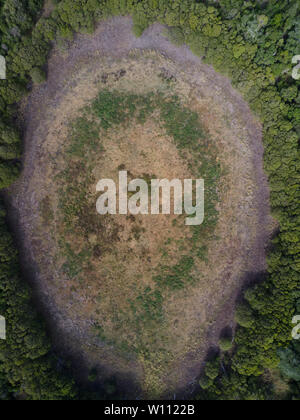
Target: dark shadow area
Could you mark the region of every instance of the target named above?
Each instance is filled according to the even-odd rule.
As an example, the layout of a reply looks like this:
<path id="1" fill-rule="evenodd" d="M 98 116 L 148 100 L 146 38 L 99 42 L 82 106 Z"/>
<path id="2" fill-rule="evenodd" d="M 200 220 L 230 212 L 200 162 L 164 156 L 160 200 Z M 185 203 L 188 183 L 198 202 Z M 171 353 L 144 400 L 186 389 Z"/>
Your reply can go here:
<path id="1" fill-rule="evenodd" d="M 31 289 L 33 305 L 41 319 L 45 324 L 47 333 L 52 343 L 52 351 L 58 360 L 58 369 L 66 369 L 74 378 L 79 388 L 82 398 L 103 399 L 103 396 L 108 399 L 134 399 L 141 395 L 141 390 L 133 375 L 116 374 L 109 378 L 109 371 L 105 366 L 100 364 L 93 369 L 97 371 L 97 376 L 103 376 L 103 381 L 98 379 L 90 380 L 91 371 L 86 365 L 84 358 L 81 354 L 72 352 L 65 343 L 66 336 L 64 331 L 58 327 L 54 319 L 50 316 L 47 306 L 41 298 L 42 291 L 37 287 L 38 283 L 39 269 L 36 263 L 29 256 L 24 246 L 23 237 L 23 233 L 19 223 L 19 210 L 12 206 L 8 190 L 1 195 L 4 201 L 7 212 L 7 224 L 12 234 L 19 253 L 19 257 L 21 273 L 21 279 L 29 285 Z"/>
<path id="2" fill-rule="evenodd" d="M 245 273 L 244 277 L 241 283 L 242 285 L 240 291 L 237 296 L 237 302 L 235 303 L 240 303 L 246 290 L 264 282 L 267 278 L 268 274 L 267 272 L 257 272 L 259 273 L 252 272 L 249 272 Z"/>
<path id="3" fill-rule="evenodd" d="M 233 337 L 233 331 L 231 327 L 228 326 L 226 327 L 221 331 L 220 338 L 225 338 L 232 339 Z"/>

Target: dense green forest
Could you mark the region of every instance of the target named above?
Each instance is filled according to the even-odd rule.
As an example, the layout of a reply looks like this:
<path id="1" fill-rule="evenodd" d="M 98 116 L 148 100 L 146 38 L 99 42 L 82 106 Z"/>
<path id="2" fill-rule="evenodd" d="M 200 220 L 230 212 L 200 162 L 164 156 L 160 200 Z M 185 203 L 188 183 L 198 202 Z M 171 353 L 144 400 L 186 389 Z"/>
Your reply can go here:
<path id="1" fill-rule="evenodd" d="M 188 0 L 60 0 L 49 18 L 41 16 L 42 0 L 0 0 L 0 54 L 6 57 L 8 79 L 0 81 L 0 188 L 7 188 L 19 175 L 22 146 L 16 124 L 16 104 L 33 84 L 44 80 L 47 57 L 53 42 L 72 39 L 74 32 L 92 33 L 96 21 L 115 15 L 133 15 L 133 31 L 139 37 L 148 26 L 157 21 L 169 26 L 170 39 L 177 44 L 187 43 L 195 54 L 201 56 L 206 63 L 212 64 L 217 71 L 229 77 L 234 87 L 239 90 L 263 123 L 265 158 L 265 170 L 269 178 L 273 216 L 280 222 L 280 228 L 272 243 L 268 258 L 268 277 L 245 292 L 243 301 L 236 310 L 236 317 L 239 327 L 236 333 L 233 348 L 226 339 L 222 339 L 220 354 L 208 362 L 200 380 L 201 390 L 198 399 L 276 399 L 276 391 L 265 373 L 279 370 L 290 386 L 286 398 L 300 399 L 300 343 L 291 341 L 292 317 L 300 311 L 300 171 L 299 146 L 300 124 L 300 81 L 292 78 L 292 58 L 300 52 L 300 4 L 298 0 L 273 0 L 265 1 L 221 0 L 216 3 Z M 8 340 L 0 342 L 0 398 L 10 398 L 23 394 L 30 399 L 78 398 L 77 390 L 63 368 L 58 369 L 44 326 L 32 308 L 29 290 L 21 279 L 17 251 L 5 223 L 5 211 L 1 204 L 0 219 L 0 262 L 0 314 L 6 317 L 8 324 Z"/>

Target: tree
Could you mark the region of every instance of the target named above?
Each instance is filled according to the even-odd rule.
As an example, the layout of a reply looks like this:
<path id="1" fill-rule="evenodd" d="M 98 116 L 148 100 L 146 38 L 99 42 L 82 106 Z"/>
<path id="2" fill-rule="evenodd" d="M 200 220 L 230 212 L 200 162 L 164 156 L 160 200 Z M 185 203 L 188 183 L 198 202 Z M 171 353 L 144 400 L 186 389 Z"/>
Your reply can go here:
<path id="1" fill-rule="evenodd" d="M 38 84 L 43 83 L 46 79 L 46 74 L 41 68 L 35 67 L 31 70 L 30 75 L 32 79 L 33 83 Z"/>
<path id="2" fill-rule="evenodd" d="M 236 322 L 241 326 L 245 327 L 246 328 L 251 328 L 255 322 L 251 308 L 245 303 L 238 305 L 238 306 L 236 310 L 235 317 Z"/>
<path id="3" fill-rule="evenodd" d="M 219 345 L 222 351 L 225 352 L 229 351 L 231 350 L 233 346 L 233 342 L 231 337 L 222 337 L 219 342 Z"/>
<path id="4" fill-rule="evenodd" d="M 300 382 L 300 353 L 297 354 L 293 348 L 289 348 L 285 349 L 282 349 L 278 352 L 280 359 L 279 367 L 283 375 L 290 379 L 292 379 Z"/>

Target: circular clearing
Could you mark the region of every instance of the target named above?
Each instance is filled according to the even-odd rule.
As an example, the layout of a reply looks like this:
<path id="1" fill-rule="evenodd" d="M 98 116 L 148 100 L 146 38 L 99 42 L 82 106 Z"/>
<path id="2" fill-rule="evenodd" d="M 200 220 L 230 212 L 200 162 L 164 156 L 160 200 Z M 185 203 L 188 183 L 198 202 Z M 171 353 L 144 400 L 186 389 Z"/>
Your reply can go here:
<path id="1" fill-rule="evenodd" d="M 234 328 L 233 316 L 235 299 L 245 281 L 254 274 L 265 270 L 265 248 L 272 230 L 268 201 L 269 193 L 262 166 L 261 128 L 240 96 L 231 88 L 230 83 L 196 58 L 184 47 L 174 47 L 165 39 L 161 25 L 154 25 L 138 40 L 131 33 L 131 21 L 127 18 L 117 18 L 100 24 L 93 36 L 78 36 L 66 51 L 54 50 L 49 61 L 49 75 L 47 83 L 34 90 L 23 107 L 26 126 L 24 168 L 21 179 L 14 185 L 10 200 L 15 225 L 22 244 L 22 259 L 30 274 L 37 297 L 48 320 L 57 348 L 81 361 L 79 375 L 83 381 L 89 369 L 101 366 L 101 377 L 116 375 L 126 384 L 130 379 L 148 396 L 158 396 L 179 391 L 195 380 L 208 349 L 217 344 L 221 331 L 228 326 Z M 125 168 L 133 178 L 197 178 L 195 162 L 205 163 L 209 157 L 208 169 L 220 167 L 220 178 L 211 190 L 216 192 L 218 200 L 214 203 L 218 213 L 217 226 L 200 226 L 196 242 L 198 253 L 192 269 L 186 264 L 194 281 L 175 290 L 169 287 L 158 289 L 154 274 L 157 268 L 183 266 L 182 258 L 191 254 L 193 232 L 183 224 L 174 222 L 174 216 L 139 216 L 134 219 L 118 216 L 114 219 L 101 218 L 95 211 L 95 184 L 101 177 L 116 179 L 118 171 Z M 107 127 L 104 133 L 91 116 L 91 105 L 100 92 L 117 92 L 127 97 L 133 94 L 140 99 L 160 95 L 170 103 L 172 96 L 179 98 L 181 109 L 197 117 L 205 135 L 194 151 L 180 149 L 162 122 L 160 106 L 151 104 L 151 108 L 142 122 L 136 115 L 119 126 Z M 76 215 L 71 217 L 71 228 L 67 234 L 64 208 L 75 196 L 73 190 L 84 184 L 85 195 L 79 204 L 85 203 L 85 218 L 77 221 L 84 231 L 81 236 L 76 235 Z M 146 319 L 149 305 L 163 312 L 164 318 Z M 74 147 L 74 132 L 80 135 L 80 123 L 86 124 Z M 97 139 L 93 150 L 93 140 Z"/>

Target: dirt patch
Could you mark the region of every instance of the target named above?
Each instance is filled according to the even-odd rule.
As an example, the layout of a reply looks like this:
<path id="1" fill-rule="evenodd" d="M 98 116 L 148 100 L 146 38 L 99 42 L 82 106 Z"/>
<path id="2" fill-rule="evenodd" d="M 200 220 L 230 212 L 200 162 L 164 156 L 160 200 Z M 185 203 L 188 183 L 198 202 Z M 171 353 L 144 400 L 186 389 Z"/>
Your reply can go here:
<path id="1" fill-rule="evenodd" d="M 50 57 L 47 83 L 35 89 L 23 105 L 24 122 L 26 126 L 25 139 L 24 170 L 20 179 L 11 190 L 8 198 L 12 211 L 12 219 L 20 239 L 23 264 L 32 272 L 32 282 L 38 298 L 49 321 L 53 338 L 57 348 L 82 360 L 80 370 L 98 365 L 109 375 L 119 373 L 126 383 L 130 377 L 149 395 L 156 388 L 159 395 L 176 392 L 187 387 L 192 390 L 208 349 L 217 344 L 220 331 L 228 325 L 234 327 L 233 316 L 235 299 L 249 274 L 265 272 L 265 251 L 273 226 L 269 213 L 269 193 L 262 163 L 263 152 L 260 126 L 241 97 L 232 88 L 228 80 L 215 73 L 213 69 L 203 64 L 185 47 L 174 47 L 163 36 L 163 27 L 154 24 L 139 40 L 132 35 L 130 18 L 117 18 L 100 24 L 93 36 L 78 36 L 66 52 L 54 50 Z M 62 275 L 59 262 L 54 259 L 53 228 L 57 203 L 52 203 L 53 210 L 49 209 L 54 192 L 53 173 L 60 167 L 62 142 L 68 134 L 68 121 L 89 101 L 94 98 L 100 87 L 113 85 L 126 92 L 133 88 L 137 94 L 159 88 L 163 90 L 166 84 L 174 84 L 174 90 L 190 108 L 197 112 L 218 149 L 220 163 L 226 172 L 220 185 L 220 217 L 216 232 L 218 239 L 208 252 L 208 264 L 203 262 L 196 267 L 199 280 L 196 286 L 183 290 L 179 295 L 167 298 L 168 321 L 174 324 L 169 330 L 169 345 L 176 342 L 175 350 L 156 354 L 156 365 L 146 359 L 138 360 L 129 353 L 126 360 L 117 353 L 113 347 L 93 338 L 91 331 L 95 325 L 93 300 L 97 299 L 90 284 L 81 284 L 79 294 L 70 280 Z M 114 135 L 115 147 L 107 148 L 109 155 L 107 171 L 123 165 L 136 174 L 149 173 L 170 179 L 184 177 L 188 171 L 174 150 L 170 155 L 170 149 L 159 151 L 161 131 L 154 135 L 156 127 L 148 123 L 141 132 L 123 133 L 122 143 Z M 139 148 L 146 155 L 133 166 L 128 154 L 129 147 Z M 125 286 L 117 282 L 116 271 L 113 281 L 106 282 L 108 289 L 112 284 L 120 300 Z M 156 238 L 150 235 L 145 241 L 146 246 L 155 249 Z M 106 267 L 116 266 L 113 254 L 108 254 Z M 134 266 L 135 282 L 139 281 L 140 267 Z M 94 175 L 98 177 L 104 172 L 102 167 Z M 136 143 L 128 143 L 128 138 L 137 139 Z M 124 275 L 120 269 L 119 280 Z M 163 226 L 158 226 L 158 230 L 164 231 Z M 150 232 L 150 227 L 141 226 Z M 105 278 L 111 278 L 108 271 Z M 125 228 L 124 244 L 127 237 Z M 146 143 L 139 142 L 142 137 Z"/>

